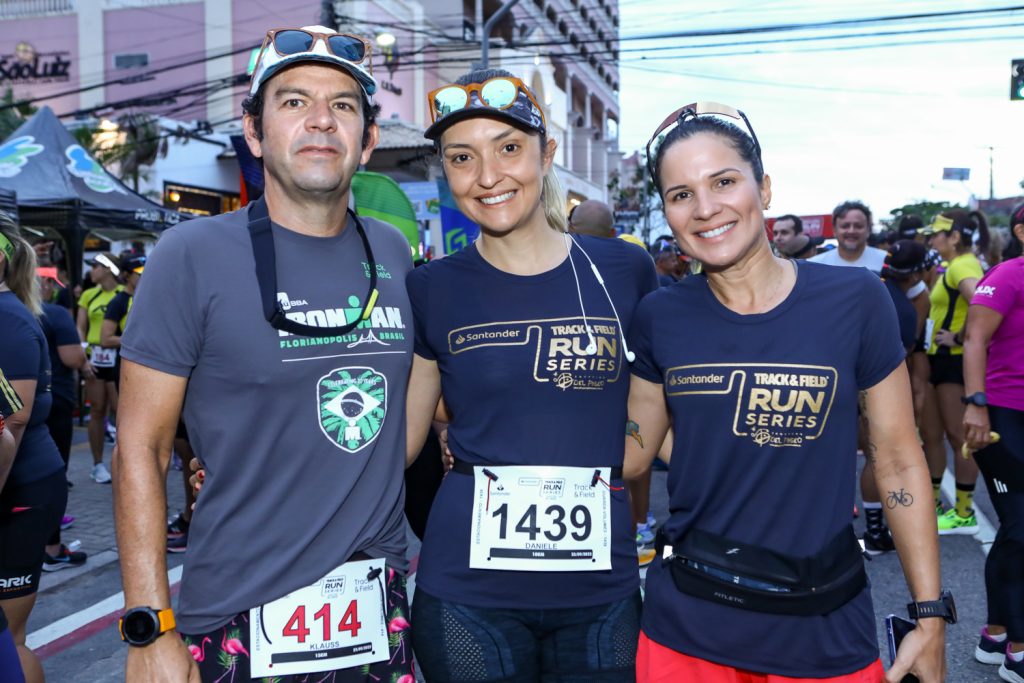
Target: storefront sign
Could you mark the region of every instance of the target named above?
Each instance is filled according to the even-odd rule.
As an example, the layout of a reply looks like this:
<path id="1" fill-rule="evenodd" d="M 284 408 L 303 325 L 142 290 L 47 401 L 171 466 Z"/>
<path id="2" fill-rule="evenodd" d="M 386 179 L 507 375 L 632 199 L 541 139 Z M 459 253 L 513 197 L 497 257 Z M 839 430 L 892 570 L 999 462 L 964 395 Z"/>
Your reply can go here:
<path id="1" fill-rule="evenodd" d="M 0 84 L 65 82 L 69 80 L 69 71 L 71 64 L 70 53 L 66 51 L 43 53 L 38 53 L 32 45 L 26 42 L 21 42 L 16 45 L 13 54 L 0 54 Z"/>

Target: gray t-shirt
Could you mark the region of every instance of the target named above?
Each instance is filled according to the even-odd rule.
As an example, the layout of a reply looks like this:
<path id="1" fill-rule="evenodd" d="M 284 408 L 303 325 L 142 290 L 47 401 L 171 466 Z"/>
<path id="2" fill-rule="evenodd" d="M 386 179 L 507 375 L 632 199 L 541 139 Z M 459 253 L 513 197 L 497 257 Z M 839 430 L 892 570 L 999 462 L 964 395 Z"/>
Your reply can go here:
<path id="1" fill-rule="evenodd" d="M 809 261 L 821 263 L 828 265 L 854 267 L 864 267 L 875 273 L 881 273 L 887 252 L 877 248 L 866 246 L 860 257 L 854 261 L 847 261 L 841 257 L 838 248 L 827 251 L 810 258 Z"/>
<path id="2" fill-rule="evenodd" d="M 368 321 L 343 337 L 304 338 L 273 329 L 263 315 L 247 223 L 247 209 L 227 214 L 185 222 L 165 232 L 148 260 L 122 343 L 123 358 L 166 373 L 189 378 L 183 412 L 192 445 L 206 468 L 206 479 L 192 518 L 177 615 L 179 631 L 196 634 L 218 628 L 237 614 L 312 583 L 359 551 L 385 559 L 400 572 L 406 570 L 404 529 L 405 397 L 414 335 L 412 317 L 404 282 L 411 265 L 409 244 L 393 226 L 365 217 L 363 221 L 377 264 L 379 297 Z M 273 225 L 279 298 L 289 318 L 314 326 L 340 326 L 357 317 L 368 287 L 369 270 L 361 241 L 351 221 L 339 236 L 324 238 L 307 236 Z"/>

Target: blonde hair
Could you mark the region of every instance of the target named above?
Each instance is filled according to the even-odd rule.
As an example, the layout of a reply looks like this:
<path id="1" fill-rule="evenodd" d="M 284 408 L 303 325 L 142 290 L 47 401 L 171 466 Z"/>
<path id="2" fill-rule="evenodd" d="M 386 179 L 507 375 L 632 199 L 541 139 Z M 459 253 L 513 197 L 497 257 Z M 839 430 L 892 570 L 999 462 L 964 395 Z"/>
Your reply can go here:
<path id="1" fill-rule="evenodd" d="M 543 177 L 541 197 L 542 207 L 547 221 L 550 227 L 559 232 L 567 232 L 568 224 L 565 196 L 553 165 Z"/>
<path id="2" fill-rule="evenodd" d="M 36 276 L 37 259 L 33 247 L 21 236 L 17 225 L 6 213 L 0 212 L 0 232 L 13 244 L 14 254 L 10 260 L 5 262 L 0 278 L 29 310 L 34 316 L 39 317 L 42 313 L 42 304 L 39 286 Z"/>

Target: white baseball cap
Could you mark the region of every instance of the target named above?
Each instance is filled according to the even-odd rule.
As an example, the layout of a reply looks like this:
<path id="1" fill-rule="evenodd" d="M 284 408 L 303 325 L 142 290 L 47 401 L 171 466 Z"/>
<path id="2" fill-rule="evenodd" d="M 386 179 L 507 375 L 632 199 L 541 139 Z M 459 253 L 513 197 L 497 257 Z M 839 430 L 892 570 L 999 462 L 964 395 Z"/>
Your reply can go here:
<path id="1" fill-rule="evenodd" d="M 341 34 L 334 30 L 323 26 L 306 26 L 301 28 L 284 28 L 268 31 L 251 80 L 250 95 L 255 95 L 263 84 L 284 67 L 301 62 L 322 62 L 335 65 L 345 70 L 359 83 L 368 97 L 376 92 L 378 85 L 371 73 L 371 43 L 363 37 L 347 34 Z"/>

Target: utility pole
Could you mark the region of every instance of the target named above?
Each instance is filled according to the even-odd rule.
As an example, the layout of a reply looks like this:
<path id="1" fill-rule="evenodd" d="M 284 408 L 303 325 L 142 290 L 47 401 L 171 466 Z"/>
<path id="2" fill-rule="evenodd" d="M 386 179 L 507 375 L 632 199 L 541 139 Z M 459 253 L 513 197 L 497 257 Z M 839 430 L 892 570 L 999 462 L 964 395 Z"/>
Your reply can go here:
<path id="1" fill-rule="evenodd" d="M 481 49 L 481 59 L 479 63 L 479 68 L 484 69 L 489 68 L 490 34 L 495 25 L 510 12 L 513 7 L 520 1 L 518 0 L 506 0 L 498 10 L 484 23 Z"/>
<path id="2" fill-rule="evenodd" d="M 990 201 L 995 199 L 994 194 L 994 185 L 993 162 L 993 146 L 988 146 L 989 154 L 989 197 Z"/>

